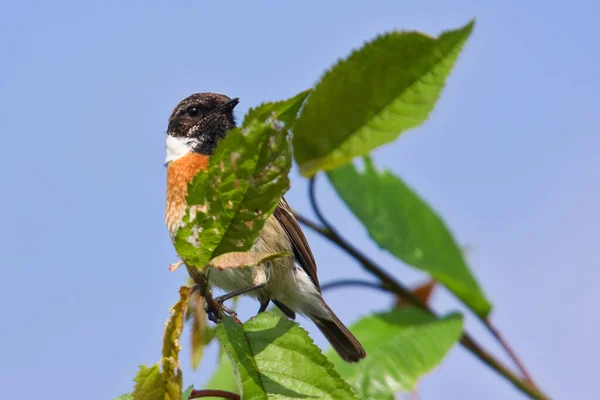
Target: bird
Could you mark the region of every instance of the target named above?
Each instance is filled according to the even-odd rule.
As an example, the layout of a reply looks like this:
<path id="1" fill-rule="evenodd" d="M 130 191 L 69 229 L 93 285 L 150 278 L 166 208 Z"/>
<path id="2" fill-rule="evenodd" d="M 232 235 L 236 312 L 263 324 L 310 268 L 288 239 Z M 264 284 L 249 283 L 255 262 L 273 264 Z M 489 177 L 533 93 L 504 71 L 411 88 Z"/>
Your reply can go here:
<path id="1" fill-rule="evenodd" d="M 226 299 L 241 294 L 256 298 L 260 304 L 259 313 L 265 311 L 271 301 L 290 319 L 295 319 L 297 312 L 313 321 L 342 359 L 351 363 L 357 362 L 366 357 L 366 353 L 361 344 L 330 308 L 322 297 L 314 256 L 303 232 L 284 197 L 282 197 L 273 213 L 266 221 L 264 226 L 250 251 L 271 253 L 288 251 L 292 256 L 272 260 L 256 266 L 231 269 L 219 269 L 207 265 L 205 273 L 211 286 L 215 286 L 230 293 L 220 298 Z M 201 171 L 206 171 L 211 156 L 215 150 L 219 140 L 225 138 L 228 131 L 237 127 L 233 111 L 239 100 L 222 94 L 205 92 L 193 94 L 182 100 L 174 109 L 168 121 L 165 164 L 167 169 L 166 209 L 165 216 L 167 227 L 173 241 L 177 231 L 184 223 L 188 183 Z"/>

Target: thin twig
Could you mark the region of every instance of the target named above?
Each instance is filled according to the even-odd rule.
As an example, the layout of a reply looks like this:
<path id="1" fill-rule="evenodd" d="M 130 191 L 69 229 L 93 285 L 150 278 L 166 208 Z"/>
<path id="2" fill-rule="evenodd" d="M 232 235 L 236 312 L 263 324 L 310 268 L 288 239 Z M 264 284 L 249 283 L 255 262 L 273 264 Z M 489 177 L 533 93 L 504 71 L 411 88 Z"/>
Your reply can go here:
<path id="1" fill-rule="evenodd" d="M 496 339 L 509 356 L 521 373 L 524 379 L 533 386 L 537 387 L 527 369 L 516 353 L 508 343 L 490 319 L 484 318 L 480 318 L 481 321 L 488 330 Z M 342 287 L 351 286 L 355 286 L 380 290 L 389 293 L 395 293 L 395 292 L 379 283 L 360 280 L 345 279 L 328 282 L 321 285 L 321 290 L 325 291 Z M 298 220 L 312 229 L 318 231 L 319 227 L 311 221 L 306 220 L 304 217 L 296 215 Z"/>
<path id="2" fill-rule="evenodd" d="M 351 286 L 355 286 L 367 288 L 380 290 L 388 293 L 393 292 L 387 288 L 383 287 L 380 283 L 361 280 L 346 279 L 348 280 L 338 280 L 325 283 L 321 285 L 321 291 L 325 291 L 341 287 Z"/>
<path id="3" fill-rule="evenodd" d="M 189 399 L 199 398 L 212 397 L 218 397 L 226 399 L 235 400 L 239 400 L 241 399 L 240 395 L 231 392 L 220 390 L 205 389 L 203 390 L 193 390 L 190 395 Z"/>
<path id="4" fill-rule="evenodd" d="M 314 178 L 309 181 L 309 193 L 311 205 L 317 217 L 323 226 L 318 225 L 304 217 L 295 213 L 297 220 L 319 233 L 335 244 L 357 260 L 366 270 L 370 272 L 380 280 L 383 286 L 388 288 L 408 302 L 437 317 L 437 314 L 417 297 L 406 287 L 386 272 L 378 265 L 348 242 L 344 240 L 323 215 L 316 202 Z M 549 398 L 527 379 L 522 379 L 480 346 L 466 331 L 461 338 L 461 344 L 468 349 L 478 358 L 491 368 L 499 373 L 525 394 L 532 398 L 542 400 Z"/>
<path id="5" fill-rule="evenodd" d="M 504 349 L 520 371 L 524 379 L 532 385 L 532 386 L 537 387 L 528 371 L 520 358 L 513 349 L 508 343 L 490 319 L 486 318 L 479 318 L 488 330 L 496 339 Z"/>
<path id="6" fill-rule="evenodd" d="M 311 206 L 320 223 L 327 229 L 332 232 L 336 231 L 335 230 L 325 217 L 317 203 L 316 198 L 316 194 L 315 177 L 311 177 L 309 181 L 309 198 Z"/>
<path id="7" fill-rule="evenodd" d="M 350 244 L 341 238 L 335 231 L 330 228 L 322 227 L 294 211 L 295 218 L 300 222 L 323 236 L 345 251 L 354 258 L 368 271 L 378 278 L 382 283 L 382 287 L 388 287 L 390 291 L 400 296 L 410 303 L 431 313 L 433 313 L 419 298 L 414 295 L 410 289 L 399 282 L 369 259 Z"/>
<path id="8" fill-rule="evenodd" d="M 389 275 L 378 266 L 360 252 L 324 227 L 320 227 L 312 222 L 305 224 L 306 218 L 296 213 L 297 220 L 319 233 L 323 236 L 355 258 L 363 267 L 381 280 L 391 290 L 408 302 L 432 315 L 437 316 L 432 310 L 419 299 L 406 287 Z M 533 399 L 544 400 L 549 398 L 528 382 L 523 381 L 502 363 L 496 359 L 479 345 L 468 333 L 464 333 L 461 339 L 461 344 L 469 350 L 478 358 L 491 368 L 503 376 L 524 393 Z"/>

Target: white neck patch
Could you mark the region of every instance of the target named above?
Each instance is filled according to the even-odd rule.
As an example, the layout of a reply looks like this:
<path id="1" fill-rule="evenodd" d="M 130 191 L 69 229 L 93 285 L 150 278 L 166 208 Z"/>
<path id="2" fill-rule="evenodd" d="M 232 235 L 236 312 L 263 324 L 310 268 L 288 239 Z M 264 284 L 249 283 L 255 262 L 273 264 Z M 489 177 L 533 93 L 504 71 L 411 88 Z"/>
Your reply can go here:
<path id="1" fill-rule="evenodd" d="M 165 165 L 180 158 L 184 156 L 190 152 L 197 143 L 197 139 L 193 138 L 175 137 L 171 135 L 167 135 L 166 140 L 166 154 Z"/>

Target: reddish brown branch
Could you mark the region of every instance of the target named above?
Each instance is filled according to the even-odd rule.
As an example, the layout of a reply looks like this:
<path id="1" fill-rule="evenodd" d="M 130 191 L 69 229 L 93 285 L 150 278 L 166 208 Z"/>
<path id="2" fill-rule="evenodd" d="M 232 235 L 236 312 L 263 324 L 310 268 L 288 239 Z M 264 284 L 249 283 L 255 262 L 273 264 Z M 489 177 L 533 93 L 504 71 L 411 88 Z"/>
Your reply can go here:
<path id="1" fill-rule="evenodd" d="M 239 400 L 241 399 L 240 395 L 231 392 L 220 390 L 205 389 L 203 390 L 193 390 L 190 395 L 189 399 L 199 398 L 212 397 L 216 397 L 233 400 Z"/>

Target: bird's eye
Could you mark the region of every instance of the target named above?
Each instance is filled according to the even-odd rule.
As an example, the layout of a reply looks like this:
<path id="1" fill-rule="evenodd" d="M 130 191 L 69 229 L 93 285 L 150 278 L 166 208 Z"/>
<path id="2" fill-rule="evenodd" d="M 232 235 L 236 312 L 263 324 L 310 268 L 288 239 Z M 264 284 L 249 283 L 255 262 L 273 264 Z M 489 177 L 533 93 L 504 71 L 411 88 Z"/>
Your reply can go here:
<path id="1" fill-rule="evenodd" d="M 200 111 L 198 107 L 190 106 L 186 111 L 187 114 L 191 117 L 197 117 L 200 113 Z"/>

